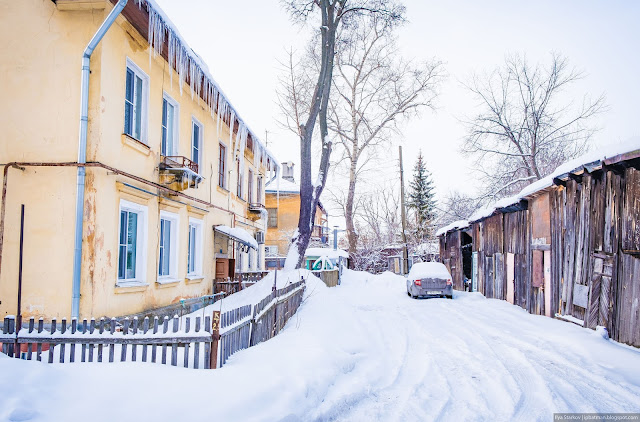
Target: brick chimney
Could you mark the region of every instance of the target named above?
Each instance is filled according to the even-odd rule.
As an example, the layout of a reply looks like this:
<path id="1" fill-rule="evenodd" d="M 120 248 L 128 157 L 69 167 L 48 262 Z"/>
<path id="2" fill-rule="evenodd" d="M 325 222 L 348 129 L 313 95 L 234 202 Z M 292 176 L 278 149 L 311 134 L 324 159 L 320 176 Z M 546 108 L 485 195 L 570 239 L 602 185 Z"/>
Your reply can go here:
<path id="1" fill-rule="evenodd" d="M 282 165 L 282 173 L 283 171 L 282 178 L 285 180 L 287 180 L 293 183 L 295 183 L 294 172 L 294 163 L 292 162 L 283 162 Z"/>

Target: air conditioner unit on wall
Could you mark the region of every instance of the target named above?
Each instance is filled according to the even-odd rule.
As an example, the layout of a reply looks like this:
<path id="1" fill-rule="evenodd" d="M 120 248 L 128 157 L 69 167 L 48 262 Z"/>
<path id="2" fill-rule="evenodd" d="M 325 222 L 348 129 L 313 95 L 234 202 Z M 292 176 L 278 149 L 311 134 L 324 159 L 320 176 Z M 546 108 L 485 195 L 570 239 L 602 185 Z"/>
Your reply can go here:
<path id="1" fill-rule="evenodd" d="M 264 232 L 260 231 L 259 230 L 256 234 L 256 239 L 258 244 L 264 244 Z"/>

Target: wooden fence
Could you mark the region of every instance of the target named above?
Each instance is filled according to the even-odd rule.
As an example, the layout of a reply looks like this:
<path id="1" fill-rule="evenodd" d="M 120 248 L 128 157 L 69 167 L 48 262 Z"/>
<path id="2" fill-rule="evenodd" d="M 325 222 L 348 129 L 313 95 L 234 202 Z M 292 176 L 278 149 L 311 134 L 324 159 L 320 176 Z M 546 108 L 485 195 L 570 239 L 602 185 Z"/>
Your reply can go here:
<path id="1" fill-rule="evenodd" d="M 213 285 L 214 289 L 213 290 L 215 294 L 223 292 L 228 295 L 235 293 L 256 283 L 266 276 L 268 272 L 259 272 L 241 273 L 236 274 L 232 277 L 224 278 L 215 278 Z"/>
<path id="2" fill-rule="evenodd" d="M 84 320 L 79 323 L 74 317 L 69 325 L 67 319 L 52 319 L 50 326 L 46 327 L 42 318 L 36 322 L 34 318 L 29 319 L 28 326 L 16 331 L 16 323 L 21 324 L 13 316 L 5 317 L 0 336 L 2 353 L 14 357 L 51 363 L 96 362 L 151 362 L 196 369 L 200 368 L 209 369 L 223 366 L 232 354 L 265 341 L 277 335 L 301 304 L 306 281 L 302 280 L 274 291 L 256 305 L 247 305 L 221 313 L 216 310 L 212 316 L 203 317 L 196 317 L 192 328 L 192 317 L 184 317 L 144 318 L 141 322 L 136 316 L 132 319 L 125 318 L 120 325 L 116 319 Z"/>
<path id="3" fill-rule="evenodd" d="M 326 270 L 312 271 L 312 273 L 318 277 L 324 282 L 327 287 L 334 287 L 339 285 L 340 277 L 340 272 L 338 268 L 333 270 Z"/>
<path id="4" fill-rule="evenodd" d="M 274 291 L 251 308 L 251 306 L 244 306 L 223 313 L 221 318 L 220 339 L 220 366 L 224 365 L 229 357 L 236 352 L 258 344 L 271 338 L 278 334 L 288 320 L 296 311 L 301 303 L 306 281 L 302 280 Z"/>
<path id="5" fill-rule="evenodd" d="M 69 326 L 66 318 L 62 319 L 59 325 L 57 319 L 52 319 L 49 329 L 45 329 L 43 319 L 39 319 L 36 326 L 35 318 L 30 319 L 28 325 L 16 333 L 16 321 L 14 317 L 6 317 L 0 339 L 2 343 L 2 352 L 10 356 L 31 360 L 44 360 L 49 363 L 82 362 L 114 362 L 137 361 L 167 364 L 195 368 L 210 368 L 212 360 L 215 364 L 215 350 L 212 358 L 212 340 L 217 329 L 217 321 L 212 327 L 210 315 L 205 317 L 203 326 L 201 317 L 196 317 L 193 331 L 190 317 L 185 317 L 182 328 L 180 318 L 176 315 L 172 320 L 171 329 L 169 317 L 165 317 L 161 324 L 158 317 L 154 318 L 152 323 L 147 316 L 140 325 L 137 317 L 132 320 L 125 318 L 122 325 L 118 325 L 115 318 L 108 320 L 102 318 L 96 323 L 95 319 L 85 319 L 80 323 L 74 318 Z"/>

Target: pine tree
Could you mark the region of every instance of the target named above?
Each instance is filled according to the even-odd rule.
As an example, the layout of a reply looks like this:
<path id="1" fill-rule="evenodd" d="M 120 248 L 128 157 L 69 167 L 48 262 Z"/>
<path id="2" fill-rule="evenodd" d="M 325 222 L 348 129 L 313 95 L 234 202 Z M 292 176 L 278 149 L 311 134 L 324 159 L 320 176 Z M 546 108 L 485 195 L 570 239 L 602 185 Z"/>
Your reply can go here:
<path id="1" fill-rule="evenodd" d="M 410 183 L 410 189 L 408 201 L 408 207 L 414 212 L 416 221 L 415 233 L 416 241 L 421 242 L 426 241 L 431 235 L 431 230 L 436 214 L 436 207 L 434 187 L 430 172 L 426 168 L 421 151 L 420 150 L 414 169 L 413 179 Z"/>

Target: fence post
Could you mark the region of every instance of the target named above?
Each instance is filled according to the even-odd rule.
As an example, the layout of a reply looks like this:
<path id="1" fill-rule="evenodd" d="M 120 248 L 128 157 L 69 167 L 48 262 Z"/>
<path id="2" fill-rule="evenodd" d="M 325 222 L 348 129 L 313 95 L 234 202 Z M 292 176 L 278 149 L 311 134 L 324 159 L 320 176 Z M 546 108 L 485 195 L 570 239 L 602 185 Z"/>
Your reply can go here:
<path id="1" fill-rule="evenodd" d="M 217 369 L 218 353 L 218 345 L 220 337 L 219 331 L 220 325 L 220 311 L 214 311 L 212 321 L 212 331 L 211 329 L 212 337 L 210 357 L 210 369 Z"/>

